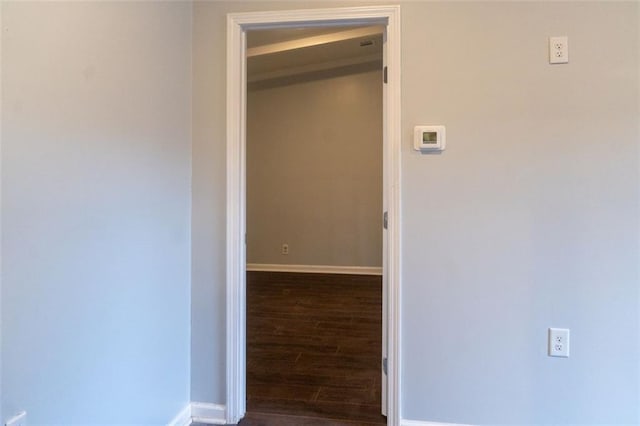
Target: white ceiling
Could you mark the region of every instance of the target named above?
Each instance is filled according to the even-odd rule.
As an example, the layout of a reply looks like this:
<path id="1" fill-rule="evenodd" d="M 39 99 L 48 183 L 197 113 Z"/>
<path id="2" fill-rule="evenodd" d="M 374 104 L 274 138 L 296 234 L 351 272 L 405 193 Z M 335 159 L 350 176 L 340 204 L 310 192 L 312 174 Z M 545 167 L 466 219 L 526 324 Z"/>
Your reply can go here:
<path id="1" fill-rule="evenodd" d="M 253 30 L 247 32 L 247 69 L 249 81 L 255 81 L 358 64 L 382 60 L 382 39 L 383 27 L 351 27 L 315 27 L 262 30 Z"/>
<path id="2" fill-rule="evenodd" d="M 249 30 L 247 33 L 247 47 L 249 48 L 298 39 L 321 35 L 329 34 L 350 29 L 361 28 L 357 26 L 341 26 L 339 27 L 300 27 L 259 30 Z"/>

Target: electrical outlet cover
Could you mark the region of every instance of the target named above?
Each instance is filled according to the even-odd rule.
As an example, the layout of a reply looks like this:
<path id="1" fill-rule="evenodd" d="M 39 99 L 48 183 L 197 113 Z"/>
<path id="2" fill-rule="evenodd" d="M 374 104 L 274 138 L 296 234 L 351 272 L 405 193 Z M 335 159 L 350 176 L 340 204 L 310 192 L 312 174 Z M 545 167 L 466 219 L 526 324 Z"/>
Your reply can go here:
<path id="1" fill-rule="evenodd" d="M 548 335 L 548 355 L 552 357 L 563 357 L 568 358 L 569 356 L 570 338 L 569 340 L 570 333 L 569 329 L 549 328 Z"/>
<path id="2" fill-rule="evenodd" d="M 5 426 L 27 426 L 26 419 L 27 413 L 24 411 L 20 413 L 9 419 L 5 424 Z"/>
<path id="3" fill-rule="evenodd" d="M 549 64 L 564 64 L 569 62 L 569 57 L 568 36 L 560 36 L 556 37 L 549 37 Z"/>

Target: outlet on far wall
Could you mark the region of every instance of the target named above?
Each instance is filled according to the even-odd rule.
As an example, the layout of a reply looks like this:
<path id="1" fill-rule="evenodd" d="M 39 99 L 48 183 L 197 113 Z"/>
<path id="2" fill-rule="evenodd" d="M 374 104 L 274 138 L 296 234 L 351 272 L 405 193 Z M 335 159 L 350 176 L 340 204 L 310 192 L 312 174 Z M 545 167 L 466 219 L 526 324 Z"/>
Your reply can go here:
<path id="1" fill-rule="evenodd" d="M 565 64 L 569 62 L 568 36 L 559 36 L 557 37 L 549 37 L 549 64 Z"/>
<path id="2" fill-rule="evenodd" d="M 282 245 L 281 252 L 282 255 L 288 255 L 289 253 L 289 245 L 287 243 L 283 243 Z"/>

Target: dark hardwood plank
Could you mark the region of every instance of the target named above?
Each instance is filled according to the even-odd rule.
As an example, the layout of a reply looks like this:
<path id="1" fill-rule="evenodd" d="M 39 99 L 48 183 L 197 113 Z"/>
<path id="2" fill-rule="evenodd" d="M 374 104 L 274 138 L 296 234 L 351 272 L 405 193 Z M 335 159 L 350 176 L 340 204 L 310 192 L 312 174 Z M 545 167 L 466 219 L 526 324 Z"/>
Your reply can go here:
<path id="1" fill-rule="evenodd" d="M 382 324 L 381 313 L 382 301 L 381 278 L 376 276 L 255 272 L 248 272 L 247 278 L 247 417 L 239 424 L 243 426 L 272 425 L 385 425 L 386 419 L 380 415 L 381 400 L 380 377 Z"/>
<path id="2" fill-rule="evenodd" d="M 238 424 L 241 426 L 379 426 L 380 422 L 367 422 L 356 420 L 342 420 L 303 416 L 266 413 L 248 413 L 246 417 Z"/>
<path id="3" fill-rule="evenodd" d="M 372 423 L 377 422 L 384 418 L 380 413 L 380 407 L 376 405 L 357 403 L 351 403 L 327 401 L 308 401 L 258 398 L 252 398 L 249 413 L 256 412 L 265 412 L 279 414 L 290 414 L 299 416 L 312 417 L 323 419 L 338 420 L 355 420 Z"/>

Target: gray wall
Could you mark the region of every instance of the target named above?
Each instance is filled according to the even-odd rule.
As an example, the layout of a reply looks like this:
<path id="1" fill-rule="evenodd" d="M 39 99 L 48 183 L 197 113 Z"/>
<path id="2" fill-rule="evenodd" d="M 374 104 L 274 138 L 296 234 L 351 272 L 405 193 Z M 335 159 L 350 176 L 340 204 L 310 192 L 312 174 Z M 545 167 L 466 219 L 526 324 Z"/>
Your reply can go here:
<path id="1" fill-rule="evenodd" d="M 640 400 L 638 291 L 639 87 L 638 3 L 546 2 L 518 3 L 481 2 L 402 2 L 403 107 L 402 174 L 402 343 L 403 417 L 412 419 L 450 422 L 528 424 L 639 423 Z M 202 3 L 194 5 L 194 223 L 194 231 L 202 236 L 193 246 L 193 318 L 209 322 L 193 328 L 192 349 L 198 356 L 192 367 L 192 399 L 224 403 L 223 343 L 224 339 L 224 226 L 225 14 L 231 12 L 302 7 L 298 2 Z M 410 149 L 413 125 L 438 122 L 447 125 L 448 149 L 442 156 L 423 156 Z M 572 329 L 572 356 L 567 360 L 546 357 L 546 328 L 552 326 Z M 547 62 L 547 36 L 569 35 L 570 64 L 550 66 Z M 304 7 L 327 7 L 327 2 L 305 2 Z"/>
<path id="2" fill-rule="evenodd" d="M 504 424 L 636 424 L 640 422 L 639 321 L 639 79 L 639 3 L 585 2 L 478 3 L 402 2 L 403 95 L 402 185 L 402 343 L 403 417 L 420 420 Z M 225 37 L 227 12 L 357 4 L 361 2 L 198 2 L 192 6 L 182 3 L 2 3 L 2 414 L 6 417 L 21 409 L 29 410 L 30 423 L 166 423 L 189 400 L 224 404 L 225 114 Z M 422 156 L 411 149 L 412 126 L 425 123 L 447 124 L 448 148 L 442 156 Z M 572 331 L 572 357 L 565 360 L 546 357 L 546 327 L 569 327 Z M 570 64 L 547 65 L 547 36 L 569 35 Z M 189 276 L 191 271 L 191 319 L 189 315 Z"/>
<path id="3" fill-rule="evenodd" d="M 402 330 L 404 415 L 409 418 L 476 423 L 639 424 L 639 235 L 639 84 L 638 3 L 555 3 L 407 4 L 403 6 L 403 122 L 407 138 L 414 124 L 430 121 L 447 124 L 448 148 L 442 157 L 421 157 L 404 142 L 402 166 L 403 249 Z M 571 359 L 557 359 L 546 357 L 546 328 L 551 326 L 571 328 Z M 547 60 L 547 36 L 569 35 L 570 64 L 551 66 Z M 611 351 L 610 341 L 621 344 Z"/>
<path id="4" fill-rule="evenodd" d="M 193 103 L 192 151 L 193 155 L 192 178 L 192 272 L 191 295 L 191 401 L 225 403 L 225 313 L 226 185 L 226 150 L 225 127 L 226 65 L 225 61 L 226 15 L 218 12 L 218 5 L 214 3 L 193 3 Z"/>
<path id="5" fill-rule="evenodd" d="M 382 243 L 382 79 L 380 68 L 341 75 L 336 72 L 296 84 L 283 85 L 249 91 L 247 113 L 247 262 L 263 264 L 325 265 L 381 267 Z M 289 243 L 289 255 L 281 255 L 282 243 Z"/>
<path id="6" fill-rule="evenodd" d="M 3 105 L 2 130 L 2 391 L 3 419 L 27 409 L 29 424 L 167 424 L 189 401 L 190 172 L 191 168 L 191 5 L 182 3 L 76 2 L 2 2 L 2 83 Z"/>

